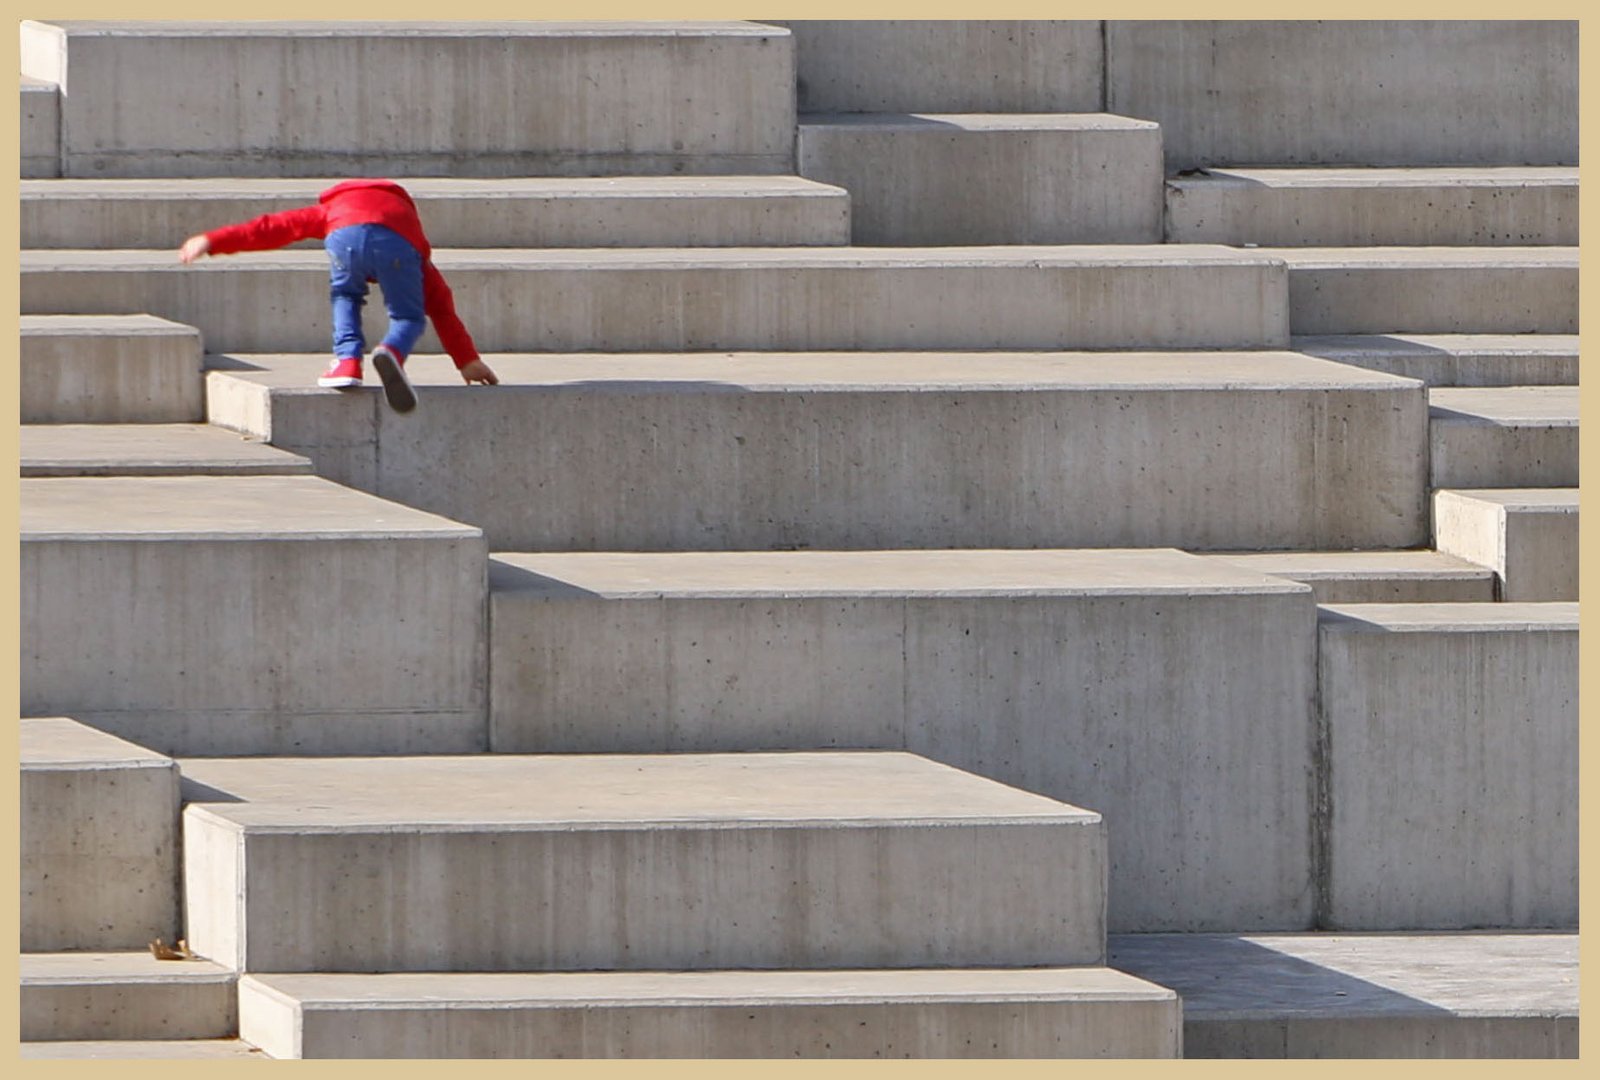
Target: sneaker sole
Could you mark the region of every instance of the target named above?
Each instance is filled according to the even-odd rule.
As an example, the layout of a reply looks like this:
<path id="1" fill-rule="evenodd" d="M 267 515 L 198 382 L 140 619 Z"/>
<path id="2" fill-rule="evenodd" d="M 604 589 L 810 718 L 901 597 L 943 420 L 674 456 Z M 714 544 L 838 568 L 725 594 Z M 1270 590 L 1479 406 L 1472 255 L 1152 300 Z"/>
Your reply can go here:
<path id="1" fill-rule="evenodd" d="M 399 413 L 411 412 L 417 406 L 417 397 L 401 365 L 388 353 L 380 351 L 373 355 L 372 364 L 382 383 L 388 403 L 393 410 Z"/>
<path id="2" fill-rule="evenodd" d="M 362 379 L 350 377 L 319 377 L 317 386 L 327 388 L 352 388 L 362 386 Z"/>

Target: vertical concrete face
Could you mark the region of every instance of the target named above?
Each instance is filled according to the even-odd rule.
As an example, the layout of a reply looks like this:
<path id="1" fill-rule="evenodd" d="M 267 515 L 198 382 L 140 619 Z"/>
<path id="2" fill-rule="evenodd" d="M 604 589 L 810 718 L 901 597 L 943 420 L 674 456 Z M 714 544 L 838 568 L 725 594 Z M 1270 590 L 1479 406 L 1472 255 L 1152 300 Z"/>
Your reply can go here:
<path id="1" fill-rule="evenodd" d="M 26 424 L 137 423 L 145 424 L 199 422 L 205 419 L 202 385 L 202 341 L 196 328 L 144 315 L 123 316 L 22 316 L 19 378 L 21 420 Z"/>
<path id="2" fill-rule="evenodd" d="M 1494 388 L 1441 388 L 1430 390 L 1430 475 L 1434 488 L 1485 489 L 1576 487 L 1579 482 L 1579 399 L 1577 386 L 1529 386 Z"/>
<path id="3" fill-rule="evenodd" d="M 136 952 L 24 954 L 21 965 L 21 1039 L 27 1041 L 171 1039 L 210 1039 L 230 1037 L 239 1030 L 235 973 L 205 961 L 163 962 L 142 949 Z"/>
<path id="4" fill-rule="evenodd" d="M 1577 605 L 1552 604 L 1340 605 L 1321 609 L 1320 686 L 1327 792 L 1323 922 L 1331 928 L 1355 930 L 1496 927 L 1575 927 L 1577 922 Z"/>
<path id="5" fill-rule="evenodd" d="M 47 178 L 60 176 L 60 90 L 54 83 L 23 75 L 20 86 L 20 130 L 21 143 L 20 160 L 21 176 L 25 178 Z"/>
<path id="6" fill-rule="evenodd" d="M 1438 490 L 1434 496 L 1434 546 L 1493 569 L 1498 580 L 1499 599 L 1512 602 L 1578 600 L 1579 525 L 1577 488 L 1561 489 L 1510 489 Z"/>
<path id="7" fill-rule="evenodd" d="M 1576 165 L 1578 158 L 1578 38 L 1576 22 L 1433 21 L 1113 21 L 1106 23 L 1107 111 L 1158 121 L 1163 129 L 1169 171 L 1205 165 Z"/>

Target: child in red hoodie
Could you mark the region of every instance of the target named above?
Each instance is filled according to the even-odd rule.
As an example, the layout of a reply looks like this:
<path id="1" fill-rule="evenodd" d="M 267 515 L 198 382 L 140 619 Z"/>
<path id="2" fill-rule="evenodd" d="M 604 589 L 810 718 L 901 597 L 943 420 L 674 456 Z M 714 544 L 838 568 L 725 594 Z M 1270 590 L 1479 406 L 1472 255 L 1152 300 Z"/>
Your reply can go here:
<path id="1" fill-rule="evenodd" d="M 379 284 L 389 317 L 388 331 L 371 356 L 390 406 L 402 413 L 415 408 L 417 397 L 404 371 L 404 363 L 425 327 L 425 319 L 431 319 L 441 342 L 467 383 L 497 384 L 498 379 L 481 358 L 455 310 L 452 291 L 431 261 L 431 250 L 410 195 L 399 185 L 389 180 L 349 180 L 323 191 L 317 205 L 265 215 L 188 238 L 179 250 L 179 259 L 186 264 L 201 256 L 278 248 L 306 238 L 322 238 L 330 259 L 330 291 L 333 324 L 334 362 L 318 384 L 325 387 L 360 387 L 365 343 L 360 316 L 371 281 Z"/>

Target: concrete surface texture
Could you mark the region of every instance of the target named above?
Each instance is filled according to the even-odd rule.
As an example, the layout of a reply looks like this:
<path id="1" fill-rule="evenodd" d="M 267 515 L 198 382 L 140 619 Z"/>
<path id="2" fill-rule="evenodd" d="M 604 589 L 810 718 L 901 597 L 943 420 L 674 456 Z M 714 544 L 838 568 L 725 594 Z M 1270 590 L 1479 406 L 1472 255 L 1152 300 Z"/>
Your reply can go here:
<path id="1" fill-rule="evenodd" d="M 1178 1057 L 1180 1003 L 1173 992 L 1103 967 L 962 970 L 491 974 L 247 975 L 240 981 L 241 1035 L 276 1058 L 709 1058 Z"/>
<path id="2" fill-rule="evenodd" d="M 844 190 L 794 176 L 771 176 L 517 177 L 513 178 L 405 177 L 403 183 L 415 202 L 431 244 L 440 247 L 500 247 L 775 246 L 849 243 L 851 197 Z M 185 237 L 232 222 L 313 203 L 337 178 L 82 179 L 21 184 L 21 244 L 30 249 L 176 248 Z M 321 248 L 321 241 L 302 241 L 299 246 Z"/>
<path id="3" fill-rule="evenodd" d="M 800 116 L 796 164 L 802 176 L 849 189 L 853 242 L 866 245 L 1156 243 L 1162 239 L 1162 163 L 1159 127 L 1153 123 L 1101 114 L 807 114 Z"/>
<path id="4" fill-rule="evenodd" d="M 172 759 L 61 716 L 20 720 L 21 945 L 24 951 L 139 948 L 159 935 L 173 941 L 179 927 L 178 770 Z"/>
<path id="5" fill-rule="evenodd" d="M 1578 383 L 1579 359 L 1577 334 L 1376 334 L 1372 335 L 1298 335 L 1292 338 L 1291 348 L 1304 353 L 1373 370 L 1419 379 L 1431 386 L 1453 387 L 1555 385 L 1572 385 Z"/>
<path id="6" fill-rule="evenodd" d="M 1313 624 L 1310 589 L 1182 553 L 1159 551 L 969 551 L 498 555 L 491 558 L 491 746 L 503 751 L 634 752 L 644 749 L 728 751 L 822 746 L 903 748 L 1031 791 L 1093 807 L 1113 819 L 1109 918 L 1117 930 L 1310 926 L 1309 818 Z"/>
<path id="7" fill-rule="evenodd" d="M 1441 489 L 1434 494 L 1434 543 L 1440 551 L 1449 552 L 1493 569 L 1498 585 L 1496 598 L 1511 601 L 1578 600 L 1579 577 L 1579 501 L 1577 488 Z"/>
<path id="8" fill-rule="evenodd" d="M 19 361 L 20 418 L 24 424 L 75 423 L 155 423 L 198 422 L 204 419 L 201 336 L 196 328 L 147 315 L 67 315 L 22 316 Z"/>
<path id="9" fill-rule="evenodd" d="M 1099 965 L 1104 951 L 1105 843 L 1100 814 L 1016 790 L 907 754 L 806 753 L 782 755 L 574 755 L 184 761 L 185 781 L 211 790 L 190 793 L 184 833 L 189 941 L 199 954 L 244 971 L 481 971 L 955 967 Z"/>
<path id="10" fill-rule="evenodd" d="M 1430 390 L 1430 472 L 1434 488 L 1576 487 L 1579 480 L 1579 394 L 1577 386 L 1528 386 L 1485 388 L 1439 388 Z"/>
<path id="11" fill-rule="evenodd" d="M 1216 560 L 1252 572 L 1304 583 L 1312 587 L 1316 603 L 1329 603 L 1495 601 L 1495 575 L 1485 564 L 1437 551 L 1404 550 L 1400 551 L 1368 551 L 1223 553 L 1212 556 Z"/>
<path id="12" fill-rule="evenodd" d="M 433 259 L 456 293 L 458 310 L 483 351 L 664 351 L 822 349 L 1257 348 L 1286 346 L 1289 328 L 1282 260 L 1216 245 L 1093 245 L 930 248 L 803 248 L 438 251 Z M 23 312 L 33 314 L 153 312 L 197 327 L 215 347 L 252 352 L 323 351 L 329 347 L 326 254 L 313 251 L 257 252 L 180 265 L 168 251 L 25 251 L 21 255 Z M 431 329 L 418 348 L 437 349 Z"/>
<path id="13" fill-rule="evenodd" d="M 1577 1057 L 1578 1048 L 1578 937 L 1573 933 L 1327 934 L 1282 935 L 1131 935 L 1111 937 L 1107 947 L 1113 964 L 1176 990 L 1183 999 L 1185 1057 L 1307 1058 L 1312 1057 L 1370 1058 Z"/>
<path id="14" fill-rule="evenodd" d="M 21 132 L 20 170 L 22 177 L 58 177 L 60 173 L 60 89 L 55 83 L 22 75 L 20 82 L 20 115 Z"/>
<path id="15" fill-rule="evenodd" d="M 122 953 L 73 952 L 24 954 L 21 959 L 21 1038 L 24 1042 L 139 1039 L 209 1039 L 231 1037 L 238 1031 L 237 974 L 204 960 L 162 961 L 143 951 Z"/>
<path id="16" fill-rule="evenodd" d="M 1169 170 L 1212 165 L 1575 165 L 1578 160 L 1577 91 L 1577 23 L 1568 21 L 1108 21 L 1106 25 L 1106 110 L 1161 123 Z"/>
<path id="17" fill-rule="evenodd" d="M 1179 545 L 1192 548 L 1403 547 L 1426 542 L 1425 404 L 1422 384 L 1285 352 L 1216 353 L 967 353 L 499 356 L 495 367 L 503 382 L 490 393 L 462 387 L 450 364 L 423 358 L 412 365 L 429 420 L 392 416 L 370 391 L 363 402 L 312 389 L 320 358 L 236 355 L 209 376 L 212 419 L 315 459 L 328 476 L 481 528 L 494 550 L 826 549 Z M 438 484 L 440 460 L 468 475 L 494 475 L 493 486 Z"/>
<path id="18" fill-rule="evenodd" d="M 19 1056 L 24 1059 L 97 1059 L 136 1060 L 143 1059 L 176 1060 L 192 1059 L 267 1060 L 266 1056 L 257 1048 L 238 1039 L 144 1040 L 86 1040 L 30 1042 L 20 1044 Z"/>
<path id="19" fill-rule="evenodd" d="M 20 431 L 20 460 L 22 476 L 146 476 L 172 474 L 185 475 L 311 475 L 313 468 L 312 460 L 207 424 L 25 424 Z"/>
<path id="20" fill-rule="evenodd" d="M 751 23 L 538 22 L 446 23 L 265 22 L 147 23 L 25 21 L 22 25 L 22 72 L 61 84 L 64 177 L 223 175 L 322 176 L 338 173 L 437 175 L 605 175 L 673 173 L 793 173 L 794 55 L 787 31 Z"/>
<path id="21" fill-rule="evenodd" d="M 1498 245 L 1577 245 L 1578 179 L 1576 167 L 1488 167 L 1484 168 L 1209 169 L 1198 175 L 1179 175 L 1166 181 L 1166 237 L 1169 241 L 1293 246 Z"/>
<path id="22" fill-rule="evenodd" d="M 1321 610 L 1319 664 L 1327 833 L 1323 925 L 1343 930 L 1576 927 L 1577 923 L 1577 739 L 1578 615 L 1576 603 L 1326 605 Z"/>

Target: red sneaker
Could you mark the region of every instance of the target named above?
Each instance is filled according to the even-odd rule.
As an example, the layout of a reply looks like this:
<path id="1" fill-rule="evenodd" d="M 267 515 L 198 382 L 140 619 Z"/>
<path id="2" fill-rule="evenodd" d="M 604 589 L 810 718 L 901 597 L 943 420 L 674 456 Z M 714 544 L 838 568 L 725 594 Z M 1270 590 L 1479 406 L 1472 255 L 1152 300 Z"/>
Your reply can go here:
<path id="1" fill-rule="evenodd" d="M 407 413 L 416 408 L 417 396 L 404 370 L 404 359 L 384 345 L 380 345 L 373 351 L 372 358 L 374 368 L 382 383 L 388 404 L 397 413 Z"/>
<path id="2" fill-rule="evenodd" d="M 336 359 L 325 374 L 318 379 L 318 386 L 329 388 L 343 388 L 360 387 L 362 383 L 362 360 L 358 357 Z"/>

